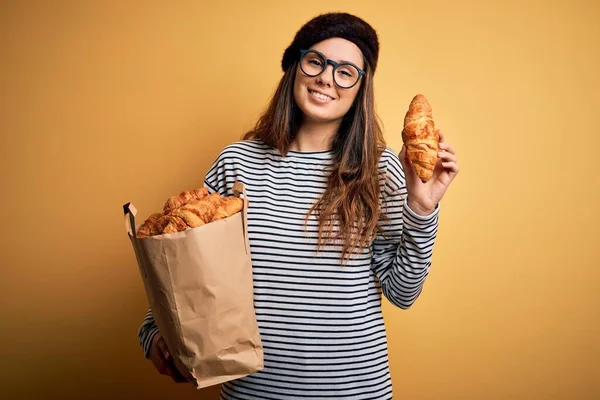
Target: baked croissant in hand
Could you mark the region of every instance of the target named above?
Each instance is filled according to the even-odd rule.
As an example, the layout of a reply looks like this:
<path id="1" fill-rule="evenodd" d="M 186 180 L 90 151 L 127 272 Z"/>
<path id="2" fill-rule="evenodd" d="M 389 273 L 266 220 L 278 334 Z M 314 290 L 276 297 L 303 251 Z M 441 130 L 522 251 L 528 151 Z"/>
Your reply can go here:
<path id="1" fill-rule="evenodd" d="M 418 94 L 412 100 L 410 104 L 404 120 L 404 128 L 402 132 L 402 139 L 406 147 L 408 157 L 412 165 L 422 182 L 426 182 L 430 180 L 437 162 L 438 156 L 438 152 L 439 136 L 435 128 L 434 122 L 432 118 L 432 109 L 425 96 Z"/>

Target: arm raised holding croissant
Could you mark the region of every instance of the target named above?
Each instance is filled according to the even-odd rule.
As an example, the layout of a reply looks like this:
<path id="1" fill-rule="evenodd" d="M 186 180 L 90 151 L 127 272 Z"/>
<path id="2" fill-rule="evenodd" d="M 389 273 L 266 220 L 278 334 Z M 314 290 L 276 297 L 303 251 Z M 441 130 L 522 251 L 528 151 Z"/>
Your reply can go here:
<path id="1" fill-rule="evenodd" d="M 459 172 L 459 167 L 454 148 L 444 141 L 444 135 L 439 129 L 435 129 L 431 107 L 425 97 L 420 94 L 414 97 L 410 104 L 404 120 L 404 128 L 402 132 L 403 146 L 399 156 L 404 171 L 408 196 L 407 201 L 408 207 L 416 213 L 422 215 L 429 215 L 434 211 L 452 181 Z"/>

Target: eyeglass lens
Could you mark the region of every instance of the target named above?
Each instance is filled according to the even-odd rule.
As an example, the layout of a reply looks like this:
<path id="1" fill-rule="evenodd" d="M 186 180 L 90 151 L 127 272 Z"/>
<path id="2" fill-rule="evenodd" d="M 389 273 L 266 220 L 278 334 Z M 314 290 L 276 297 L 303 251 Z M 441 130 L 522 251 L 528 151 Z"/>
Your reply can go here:
<path id="1" fill-rule="evenodd" d="M 354 85 L 358 80 L 360 76 L 359 71 L 353 65 L 345 64 L 341 64 L 334 68 L 333 74 L 335 83 L 339 86 L 344 88 L 348 88 Z M 326 61 L 322 56 L 315 52 L 309 51 L 304 54 L 301 60 L 301 68 L 304 73 L 312 77 L 321 74 L 326 69 L 327 65 Z"/>

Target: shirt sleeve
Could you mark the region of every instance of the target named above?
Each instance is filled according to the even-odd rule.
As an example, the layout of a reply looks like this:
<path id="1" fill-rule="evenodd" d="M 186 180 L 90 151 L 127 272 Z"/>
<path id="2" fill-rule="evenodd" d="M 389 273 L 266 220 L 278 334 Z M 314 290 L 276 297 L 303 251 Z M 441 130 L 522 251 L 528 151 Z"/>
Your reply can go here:
<path id="1" fill-rule="evenodd" d="M 213 163 L 206 174 L 204 181 L 204 186 L 208 189 L 210 194 L 217 192 L 222 196 L 232 196 L 233 194 L 232 190 L 233 184 L 236 180 L 236 170 L 233 156 L 235 151 L 229 146 L 223 149 L 217 158 Z"/>
<path id="2" fill-rule="evenodd" d="M 372 244 L 372 269 L 380 281 L 383 294 L 391 303 L 403 309 L 407 309 L 413 304 L 420 294 L 431 265 L 432 253 L 438 229 L 438 222 L 439 204 L 431 215 L 421 216 L 417 214 L 408 207 L 404 173 L 398 155 L 390 152 L 384 172 L 385 180 L 383 187 L 381 199 L 381 212 L 383 216 L 380 222 L 381 231 L 377 235 Z"/>
<path id="3" fill-rule="evenodd" d="M 152 341 L 154 337 L 158 332 L 158 328 L 153 317 L 151 309 L 148 309 L 144 319 L 138 330 L 138 337 L 141 346 L 146 358 L 148 358 L 151 345 Z"/>

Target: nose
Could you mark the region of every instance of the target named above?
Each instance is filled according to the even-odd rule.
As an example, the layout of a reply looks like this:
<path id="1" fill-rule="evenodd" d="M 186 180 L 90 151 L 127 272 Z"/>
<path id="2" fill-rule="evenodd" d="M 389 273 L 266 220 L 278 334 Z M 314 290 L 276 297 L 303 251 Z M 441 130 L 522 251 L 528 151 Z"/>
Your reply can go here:
<path id="1" fill-rule="evenodd" d="M 332 86 L 333 84 L 333 71 L 334 67 L 333 65 L 328 63 L 326 67 L 321 74 L 317 76 L 317 83 L 328 86 Z"/>

